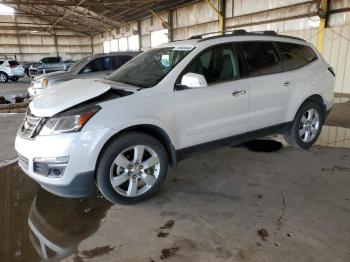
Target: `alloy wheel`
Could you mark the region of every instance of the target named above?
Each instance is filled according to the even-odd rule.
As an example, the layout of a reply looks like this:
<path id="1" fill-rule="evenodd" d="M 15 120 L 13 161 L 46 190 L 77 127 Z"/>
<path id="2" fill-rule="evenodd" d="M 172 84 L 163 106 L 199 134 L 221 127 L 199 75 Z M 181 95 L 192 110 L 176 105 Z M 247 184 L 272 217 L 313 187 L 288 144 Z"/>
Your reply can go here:
<path id="1" fill-rule="evenodd" d="M 114 190 L 120 195 L 128 197 L 136 197 L 142 195 L 153 187 L 159 175 L 160 169 L 160 160 L 156 152 L 150 147 L 143 145 L 136 145 L 126 149 L 117 155 L 110 169 L 110 182 Z"/>
<path id="2" fill-rule="evenodd" d="M 317 135 L 319 131 L 320 125 L 320 119 L 319 114 L 317 110 L 313 108 L 311 108 L 306 111 L 301 118 L 299 125 L 299 136 L 301 140 L 305 143 L 310 143 Z"/>
<path id="3" fill-rule="evenodd" d="M 0 74 L 0 81 L 1 83 L 5 83 L 6 81 L 6 75 L 1 73 Z"/>

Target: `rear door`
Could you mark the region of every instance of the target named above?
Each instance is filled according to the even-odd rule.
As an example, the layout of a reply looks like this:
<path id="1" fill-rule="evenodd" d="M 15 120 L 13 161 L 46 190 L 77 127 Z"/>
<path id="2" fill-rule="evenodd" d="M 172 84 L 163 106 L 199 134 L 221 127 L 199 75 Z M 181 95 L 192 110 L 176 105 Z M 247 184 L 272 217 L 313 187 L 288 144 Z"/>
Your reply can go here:
<path id="1" fill-rule="evenodd" d="M 248 120 L 249 90 L 247 79 L 242 79 L 239 68 L 240 60 L 235 51 L 233 44 L 229 43 L 212 47 L 204 51 L 195 58 L 190 63 L 179 78 L 184 74 L 189 72 L 203 75 L 208 83 L 207 87 L 179 90 L 175 92 L 176 117 L 177 125 L 179 148 L 184 148 L 232 136 L 246 132 Z"/>
<path id="2" fill-rule="evenodd" d="M 245 59 L 249 74 L 250 99 L 249 114 L 249 120 L 248 131 L 255 130 L 283 123 L 285 120 L 288 105 L 293 89 L 292 82 L 289 87 L 286 82 L 288 81 L 284 72 L 284 65 L 281 57 L 275 44 L 269 41 L 252 41 L 248 42 L 242 42 L 235 44 L 240 51 Z"/>

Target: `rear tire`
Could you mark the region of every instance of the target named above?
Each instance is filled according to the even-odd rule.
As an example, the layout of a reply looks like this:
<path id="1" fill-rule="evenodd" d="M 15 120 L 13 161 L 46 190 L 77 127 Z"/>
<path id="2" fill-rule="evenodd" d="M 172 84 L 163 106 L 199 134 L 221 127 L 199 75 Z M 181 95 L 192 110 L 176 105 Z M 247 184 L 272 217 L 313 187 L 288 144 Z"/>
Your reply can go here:
<path id="1" fill-rule="evenodd" d="M 2 72 L 0 72 L 0 83 L 4 83 L 8 82 L 8 75 L 6 73 Z"/>
<path id="2" fill-rule="evenodd" d="M 11 81 L 15 82 L 19 80 L 19 77 L 15 77 L 11 78 Z"/>
<path id="3" fill-rule="evenodd" d="M 286 129 L 284 133 L 284 137 L 287 143 L 294 146 L 297 146 L 303 149 L 307 149 L 311 147 L 317 140 L 321 132 L 325 117 L 324 111 L 319 103 L 312 101 L 306 101 L 299 109 L 291 125 Z"/>
<path id="4" fill-rule="evenodd" d="M 113 140 L 102 153 L 96 169 L 96 181 L 99 189 L 106 199 L 113 203 L 124 204 L 133 204 L 149 198 L 153 196 L 158 192 L 165 180 L 167 174 L 168 164 L 168 157 L 166 151 L 161 143 L 153 137 L 142 133 L 130 132 L 122 135 Z"/>

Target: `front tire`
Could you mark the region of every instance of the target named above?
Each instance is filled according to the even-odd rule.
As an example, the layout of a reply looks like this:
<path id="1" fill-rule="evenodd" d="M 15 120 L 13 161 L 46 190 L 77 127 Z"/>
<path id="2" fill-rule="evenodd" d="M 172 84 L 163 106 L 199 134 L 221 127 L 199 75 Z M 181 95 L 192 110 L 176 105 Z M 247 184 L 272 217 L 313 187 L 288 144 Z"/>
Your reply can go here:
<path id="1" fill-rule="evenodd" d="M 130 132 L 122 135 L 113 140 L 102 153 L 96 171 L 96 181 L 99 189 L 106 199 L 113 203 L 126 204 L 133 204 L 149 198 L 153 196 L 158 192 L 165 180 L 167 174 L 168 164 L 168 159 L 166 151 L 161 143 L 153 137 L 142 133 Z"/>
<path id="2" fill-rule="evenodd" d="M 292 145 L 297 146 L 303 149 L 307 149 L 311 147 L 317 140 L 321 132 L 325 117 L 324 111 L 320 105 L 316 102 L 312 101 L 308 101 L 301 106 L 298 111 L 292 124 L 285 130 L 284 135 L 285 139 L 288 144 Z"/>
<path id="3" fill-rule="evenodd" d="M 8 75 L 6 73 L 2 72 L 0 72 L 0 83 L 6 83 L 8 80 Z"/>

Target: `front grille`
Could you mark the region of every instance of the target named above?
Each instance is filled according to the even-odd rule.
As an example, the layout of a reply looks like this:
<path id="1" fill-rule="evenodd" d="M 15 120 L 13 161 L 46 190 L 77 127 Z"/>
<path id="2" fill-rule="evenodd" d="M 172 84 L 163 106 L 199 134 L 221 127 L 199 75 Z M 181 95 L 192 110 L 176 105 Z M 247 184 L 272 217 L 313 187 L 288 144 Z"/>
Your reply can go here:
<path id="1" fill-rule="evenodd" d="M 29 168 L 29 160 L 25 157 L 19 154 L 18 155 L 18 162 L 21 167 L 26 170 L 30 169 Z"/>
<path id="2" fill-rule="evenodd" d="M 31 114 L 29 107 L 28 106 L 27 112 L 25 116 L 24 121 L 21 127 L 20 128 L 19 132 L 22 138 L 34 138 L 37 134 L 40 128 L 39 128 L 43 118 L 37 117 Z"/>

